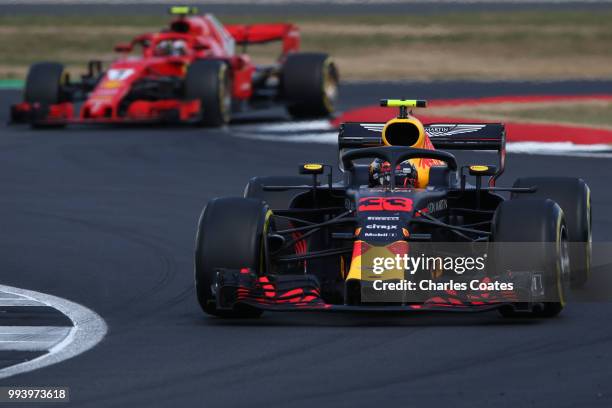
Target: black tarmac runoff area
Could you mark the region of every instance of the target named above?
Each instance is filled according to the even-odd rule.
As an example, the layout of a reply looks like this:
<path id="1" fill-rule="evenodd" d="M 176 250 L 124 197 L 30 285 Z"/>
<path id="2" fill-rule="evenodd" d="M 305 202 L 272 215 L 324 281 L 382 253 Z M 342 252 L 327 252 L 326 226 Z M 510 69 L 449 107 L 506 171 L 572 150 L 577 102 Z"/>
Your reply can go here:
<path id="1" fill-rule="evenodd" d="M 204 316 L 196 302 L 193 283 L 193 253 L 196 224 L 203 205 L 214 196 L 240 195 L 251 176 L 296 174 L 297 164 L 309 161 L 338 162 L 334 145 L 251 140 L 233 134 L 236 124 L 217 130 L 188 127 L 79 127 L 42 131 L 22 126 L 5 126 L 9 104 L 19 100 L 18 92 L 0 91 L 0 272 L 3 284 L 54 295 L 80 304 L 98 313 L 108 324 L 108 333 L 99 345 L 79 356 L 45 368 L 0 380 L 0 386 L 70 386 L 71 407 L 92 407 L 368 407 L 612 407 L 612 303 L 572 303 L 558 318 L 547 320 L 504 320 L 495 312 L 469 315 L 268 313 L 258 320 L 221 320 Z M 594 241 L 612 241 L 612 160 L 600 158 L 510 154 L 501 184 L 510 186 L 516 177 L 539 174 L 583 177 L 592 189 Z M 379 97 L 453 97 L 521 93 L 569 93 L 611 89 L 611 83 L 450 83 L 435 84 L 353 84 L 343 87 L 344 108 L 376 103 Z M 496 159 L 492 154 L 462 153 L 459 160 L 490 163 Z M 288 120 L 280 110 L 264 113 L 265 122 Z M 237 121 L 258 124 L 253 115 Z"/>

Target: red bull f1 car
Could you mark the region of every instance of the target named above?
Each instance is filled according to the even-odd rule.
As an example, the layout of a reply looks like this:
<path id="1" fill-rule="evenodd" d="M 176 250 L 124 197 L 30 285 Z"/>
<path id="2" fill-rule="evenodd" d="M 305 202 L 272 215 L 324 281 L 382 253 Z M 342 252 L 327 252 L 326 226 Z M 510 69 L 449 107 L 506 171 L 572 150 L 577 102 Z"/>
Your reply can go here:
<path id="1" fill-rule="evenodd" d="M 50 62 L 37 63 L 31 66 L 26 81 L 23 102 L 11 107 L 11 122 L 32 124 L 36 126 L 60 126 L 70 123 L 115 123 L 171 121 L 189 121 L 207 126 L 220 126 L 229 122 L 232 112 L 283 105 L 293 117 L 304 118 L 330 115 L 334 110 L 339 77 L 337 67 L 327 54 L 299 52 L 300 36 L 297 26 L 281 23 L 245 25 L 223 25 L 211 14 L 195 15 L 195 9 L 188 7 L 172 7 L 171 12 L 178 16 L 161 32 L 140 35 L 127 44 L 119 44 L 114 49 L 122 56 L 103 71 L 101 61 L 91 61 L 88 65 L 88 72 L 75 82 L 65 71 L 62 64 Z M 247 45 L 281 41 L 282 51 L 277 61 L 269 65 L 255 65 L 246 52 Z M 241 52 L 237 50 L 237 45 L 243 47 Z"/>
<path id="2" fill-rule="evenodd" d="M 525 315 L 551 318 L 563 310 L 570 285 L 581 286 L 588 278 L 591 260 L 591 214 L 589 186 L 580 178 L 532 177 L 517 179 L 512 187 L 497 187 L 497 181 L 505 167 L 505 127 L 498 123 L 453 124 L 445 123 L 422 124 L 409 109 L 426 106 L 423 100 L 384 100 L 381 105 L 399 107 L 399 116 L 386 123 L 342 123 L 339 132 L 339 165 L 343 180 L 334 183 L 331 166 L 312 162 L 298 166 L 301 176 L 255 177 L 248 182 L 243 197 L 216 198 L 207 203 L 198 222 L 195 257 L 195 284 L 200 305 L 207 314 L 225 317 L 258 317 L 264 310 L 276 311 L 481 311 L 497 309 L 505 316 Z M 376 258 L 391 259 L 408 255 L 423 257 L 423 247 L 438 254 L 459 247 L 464 255 L 478 247 L 485 253 L 479 262 L 486 266 L 469 275 L 470 285 L 464 285 L 462 272 L 437 265 L 421 268 L 416 276 L 428 285 L 417 289 L 418 296 L 381 296 L 374 291 L 386 287 L 407 285 L 408 269 L 392 265 L 384 277 L 376 272 Z M 459 164 L 450 150 L 497 150 L 498 164 Z"/>

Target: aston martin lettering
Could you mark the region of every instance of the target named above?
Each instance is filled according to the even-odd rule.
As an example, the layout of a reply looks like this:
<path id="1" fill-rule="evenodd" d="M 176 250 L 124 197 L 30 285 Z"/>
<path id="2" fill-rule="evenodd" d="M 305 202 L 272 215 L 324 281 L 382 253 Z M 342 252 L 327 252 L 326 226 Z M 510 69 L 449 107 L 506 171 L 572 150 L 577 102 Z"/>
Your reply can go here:
<path id="1" fill-rule="evenodd" d="M 444 210 L 448 208 L 447 199 L 443 199 L 435 202 L 430 202 L 427 206 L 428 209 L 430 213 L 433 213 Z"/>
<path id="2" fill-rule="evenodd" d="M 487 125 L 484 124 L 438 124 L 434 125 L 426 126 L 425 130 L 428 135 L 432 137 L 441 136 L 448 136 L 460 134 L 476 132 L 482 129 Z"/>
<path id="3" fill-rule="evenodd" d="M 373 132 L 377 132 L 381 133 L 385 124 L 383 123 L 361 123 L 360 126 L 368 130 Z"/>

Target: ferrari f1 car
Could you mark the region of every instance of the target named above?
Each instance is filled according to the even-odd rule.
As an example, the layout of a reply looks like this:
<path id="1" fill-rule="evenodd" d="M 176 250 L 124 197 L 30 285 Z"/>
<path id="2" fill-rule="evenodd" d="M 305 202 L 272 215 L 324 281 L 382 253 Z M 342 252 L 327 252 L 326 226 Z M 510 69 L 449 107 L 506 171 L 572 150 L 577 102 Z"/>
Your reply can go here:
<path id="1" fill-rule="evenodd" d="M 589 187 L 581 178 L 531 177 L 517 179 L 512 187 L 495 186 L 505 167 L 505 127 L 498 123 L 448 124 L 422 124 L 408 109 L 426 105 L 424 100 L 383 100 L 382 105 L 399 107 L 400 115 L 386 123 L 343 123 L 339 131 L 339 163 L 343 180 L 333 183 L 332 166 L 315 163 L 300 165 L 300 176 L 251 178 L 242 197 L 215 198 L 208 203 L 200 216 L 195 250 L 195 284 L 200 305 L 206 313 L 218 316 L 259 316 L 264 310 L 377 311 L 481 311 L 497 309 L 505 316 L 519 315 L 553 317 L 562 311 L 570 287 L 583 285 L 588 278 L 591 260 L 591 212 Z M 426 287 L 417 286 L 418 296 L 406 296 L 408 285 L 400 286 L 412 272 L 401 266 L 384 277 L 376 273 L 376 255 L 392 259 L 406 255 L 422 257 L 423 247 L 435 253 L 451 253 L 460 247 L 461 258 L 476 247 L 485 252 L 480 261 L 486 266 L 470 275 L 470 285 L 462 286 L 460 271 L 443 269 L 434 263 L 417 274 Z M 497 165 L 459 164 L 450 150 L 497 150 Z M 389 282 L 404 289 L 400 297 L 371 296 L 376 286 L 390 288 Z"/>
<path id="2" fill-rule="evenodd" d="M 60 126 L 69 123 L 112 123 L 170 121 L 190 121 L 207 126 L 221 126 L 229 121 L 232 112 L 283 105 L 293 117 L 301 118 L 331 115 L 334 110 L 339 77 L 337 67 L 327 54 L 299 52 L 300 35 L 297 27 L 291 24 L 222 25 L 212 14 L 196 15 L 192 7 L 172 7 L 171 13 L 178 15 L 170 24 L 168 29 L 138 36 L 129 43 L 116 45 L 115 51 L 123 55 L 103 71 L 101 61 L 90 61 L 87 73 L 78 81 L 72 81 L 61 64 L 50 62 L 37 63 L 31 66 L 26 79 L 23 102 L 12 106 L 11 115 L 12 122 L 30 123 L 39 126 Z M 282 51 L 277 61 L 270 65 L 254 65 L 246 51 L 247 45 L 282 41 Z M 140 56 L 129 55 L 135 48 L 140 48 Z M 236 50 L 236 46 L 242 46 L 242 53 Z"/>

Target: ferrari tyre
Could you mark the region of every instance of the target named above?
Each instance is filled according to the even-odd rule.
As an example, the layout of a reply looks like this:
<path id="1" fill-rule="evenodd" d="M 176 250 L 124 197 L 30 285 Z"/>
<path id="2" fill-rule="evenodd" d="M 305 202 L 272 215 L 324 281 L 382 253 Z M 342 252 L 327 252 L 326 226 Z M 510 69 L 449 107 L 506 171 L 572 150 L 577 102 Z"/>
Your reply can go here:
<path id="1" fill-rule="evenodd" d="M 511 200 L 502 202 L 495 212 L 492 227 L 492 239 L 495 246 L 491 255 L 497 272 L 514 271 L 541 271 L 544 302 L 532 308 L 530 312 L 519 312 L 520 307 L 504 307 L 499 310 L 504 317 L 524 316 L 543 317 L 552 317 L 558 315 L 564 307 L 570 279 L 569 272 L 568 233 L 563 211 L 558 204 L 549 199 L 541 200 Z M 519 248 L 502 245 L 503 243 L 527 243 Z"/>
<path id="2" fill-rule="evenodd" d="M 30 103 L 38 103 L 44 105 L 56 104 L 60 102 L 62 93 L 61 88 L 62 79 L 64 68 L 63 64 L 52 62 L 43 62 L 33 64 L 30 68 L 26 78 L 24 93 L 24 101 Z"/>
<path id="3" fill-rule="evenodd" d="M 338 92 L 339 74 L 336 66 L 331 58 L 327 54 L 319 53 L 291 53 L 287 58 L 282 68 L 281 79 L 282 96 L 286 102 L 288 112 L 295 118 L 301 119 L 305 118 L 326 117 L 334 113 Z"/>
<path id="4" fill-rule="evenodd" d="M 250 307 L 242 307 L 231 310 L 217 310 L 215 296 L 216 268 L 236 269 L 249 268 L 255 271 L 261 271 L 262 265 L 262 252 L 263 238 L 269 222 L 270 212 L 267 205 L 260 200 L 240 197 L 227 197 L 210 200 L 202 213 L 199 221 L 196 239 L 195 260 L 195 284 L 198 302 L 205 313 L 221 317 L 258 317 L 263 312 Z"/>
<path id="5" fill-rule="evenodd" d="M 232 91 L 230 74 L 228 66 L 224 61 L 216 60 L 196 60 L 189 67 L 185 79 L 184 88 L 185 98 L 189 100 L 199 99 L 201 103 L 201 113 L 199 124 L 203 126 L 216 127 L 223 126 L 229 122 L 231 114 Z"/>
<path id="6" fill-rule="evenodd" d="M 514 194 L 512 199 L 544 199 L 548 198 L 556 202 L 564 212 L 570 244 L 571 287 L 582 287 L 588 280 L 590 275 L 592 247 L 592 216 L 590 190 L 588 186 L 582 179 L 566 177 L 531 177 L 529 178 L 520 178 L 514 183 L 514 187 L 528 187 L 537 186 L 537 192 L 528 194 Z"/>

